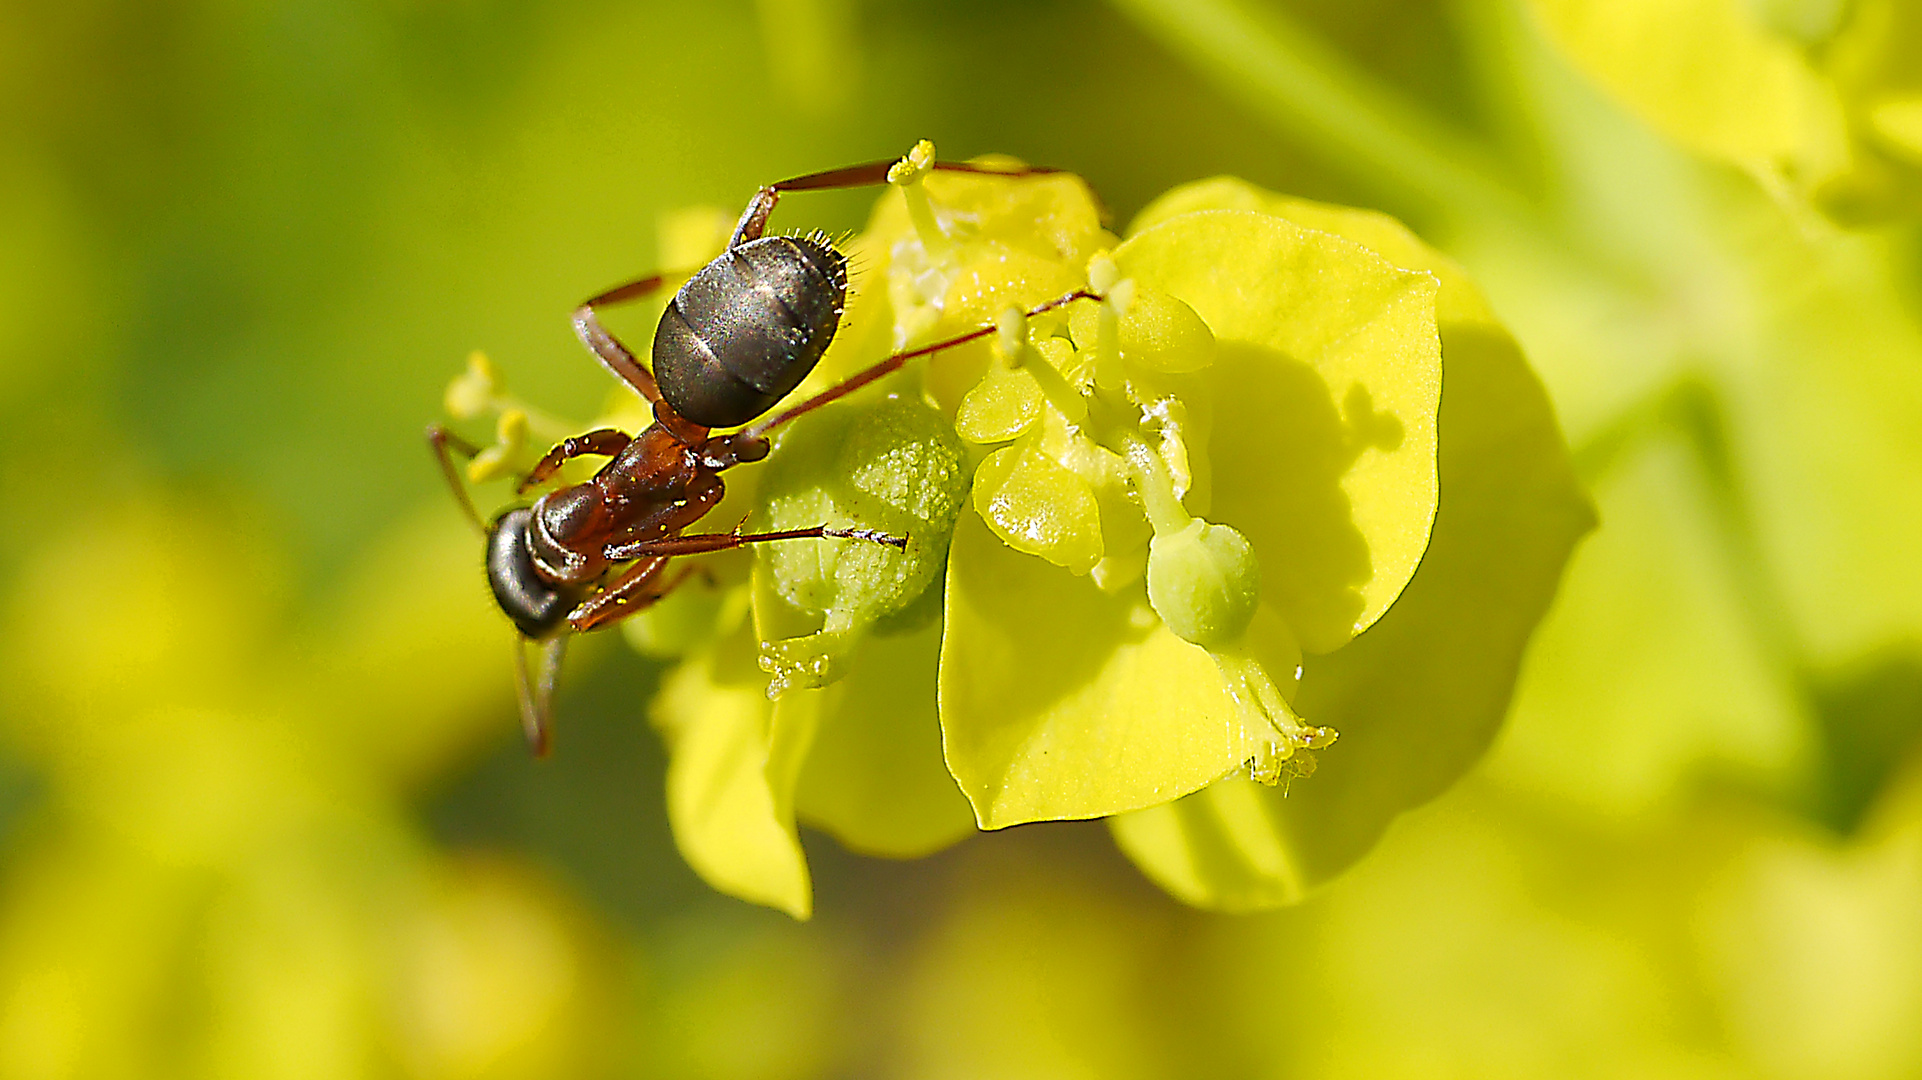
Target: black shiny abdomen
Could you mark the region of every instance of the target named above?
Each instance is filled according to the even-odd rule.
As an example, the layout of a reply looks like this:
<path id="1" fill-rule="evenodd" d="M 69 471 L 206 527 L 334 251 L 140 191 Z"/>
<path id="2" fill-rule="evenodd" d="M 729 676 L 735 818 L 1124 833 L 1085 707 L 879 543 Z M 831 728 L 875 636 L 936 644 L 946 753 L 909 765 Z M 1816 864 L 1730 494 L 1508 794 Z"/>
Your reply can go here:
<path id="1" fill-rule="evenodd" d="M 769 410 L 812 371 L 834 335 L 846 300 L 846 258 L 823 239 L 779 236 L 758 239 L 728 250 L 688 281 L 667 306 L 653 342 L 653 372 L 665 399 L 682 418 L 707 427 L 745 425 Z"/>
<path id="2" fill-rule="evenodd" d="M 487 538 L 485 555 L 488 580 L 498 604 L 525 637 L 544 640 L 565 628 L 567 616 L 584 597 L 587 590 L 584 585 L 556 587 L 543 580 L 536 570 L 528 546 L 532 509 L 523 507 L 509 511 L 497 519 Z"/>

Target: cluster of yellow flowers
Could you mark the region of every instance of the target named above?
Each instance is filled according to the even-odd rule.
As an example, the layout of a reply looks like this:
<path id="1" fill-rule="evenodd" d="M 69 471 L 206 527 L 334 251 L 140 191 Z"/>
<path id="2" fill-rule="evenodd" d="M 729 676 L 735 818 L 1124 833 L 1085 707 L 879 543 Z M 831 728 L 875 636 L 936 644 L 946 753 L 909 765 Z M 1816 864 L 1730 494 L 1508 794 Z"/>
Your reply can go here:
<path id="1" fill-rule="evenodd" d="M 934 149 L 924 142 L 897 167 L 867 229 L 848 245 L 857 274 L 843 330 L 798 395 L 827 388 L 888 354 L 994 325 L 996 334 L 936 354 L 785 429 L 764 468 L 730 473 L 729 499 L 756 532 L 832 524 L 908 537 L 906 549 L 834 538 L 782 542 L 711 562 L 711 574 L 627 623 L 637 647 L 677 661 L 652 712 L 673 750 L 667 789 L 675 832 L 688 861 L 720 889 L 805 916 L 812 902 L 796 821 L 818 825 L 858 852 L 925 855 L 975 830 L 1045 820 L 1111 817 L 1123 847 L 1155 878 L 1196 903 L 1250 907 L 1287 901 L 1358 855 L 1393 814 L 1430 796 L 1471 761 L 1499 716 L 1514 655 L 1588 514 L 1545 406 L 1512 345 L 1457 269 L 1387 217 L 1280 197 L 1230 179 L 1191 184 L 1157 199 L 1119 239 L 1084 181 L 1068 174 L 1006 177 L 929 170 Z M 1347 802 L 1330 852 L 1284 798 L 1341 730 L 1375 738 L 1383 718 L 1343 701 L 1330 659 L 1384 617 L 1421 567 L 1446 483 L 1438 469 L 1444 349 L 1464 348 L 1471 380 L 1486 363 L 1524 406 L 1489 433 L 1467 425 L 1455 439 L 1518 438 L 1530 468 L 1475 477 L 1529 518 L 1517 589 L 1479 582 L 1520 610 L 1513 629 L 1466 651 L 1500 673 L 1472 707 L 1422 706 L 1430 738 L 1463 746 L 1401 777 L 1377 772 L 1366 740 L 1351 763 L 1311 782 Z M 677 265 L 700 265 L 725 233 L 683 229 Z M 1297 709 L 1298 694 L 1319 680 L 1336 695 L 1323 715 Z M 1032 317 L 1025 312 L 1080 289 L 1097 295 Z M 1413 686 L 1444 651 L 1399 671 Z M 1428 756 L 1421 741 L 1380 752 Z M 1226 844 L 1191 827 L 1200 814 Z"/>

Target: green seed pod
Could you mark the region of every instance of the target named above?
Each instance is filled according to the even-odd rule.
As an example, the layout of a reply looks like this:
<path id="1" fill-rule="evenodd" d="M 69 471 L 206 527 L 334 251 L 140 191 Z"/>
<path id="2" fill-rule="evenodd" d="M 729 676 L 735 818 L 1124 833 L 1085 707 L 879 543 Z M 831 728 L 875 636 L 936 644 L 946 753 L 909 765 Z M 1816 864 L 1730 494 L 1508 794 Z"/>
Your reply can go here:
<path id="1" fill-rule="evenodd" d="M 969 487 L 962 444 L 947 419 L 917 399 L 895 397 L 830 406 L 796 421 L 769 458 L 760 478 L 760 505 L 752 527 L 757 531 L 797 529 L 826 524 L 840 528 L 860 528 L 907 539 L 905 549 L 863 539 L 831 538 L 785 541 L 759 545 L 756 552 L 780 596 L 795 608 L 842 627 L 864 626 L 914 603 L 940 575 L 945 564 L 952 528 Z"/>
<path id="2" fill-rule="evenodd" d="M 1185 528 L 1156 536 L 1150 543 L 1146 585 L 1151 605 L 1173 633 L 1190 642 L 1213 650 L 1241 639 L 1259 606 L 1259 564 L 1249 542 L 1235 529 L 1195 519 Z"/>

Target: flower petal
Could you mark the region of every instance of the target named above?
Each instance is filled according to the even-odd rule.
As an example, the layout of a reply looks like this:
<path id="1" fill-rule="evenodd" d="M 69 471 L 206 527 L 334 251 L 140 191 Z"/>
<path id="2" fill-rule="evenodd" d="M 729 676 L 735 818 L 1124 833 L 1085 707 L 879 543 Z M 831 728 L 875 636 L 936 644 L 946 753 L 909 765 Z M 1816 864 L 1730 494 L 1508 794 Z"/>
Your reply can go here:
<path id="1" fill-rule="evenodd" d="M 756 662 L 756 639 L 748 620 L 741 619 L 737 628 L 714 648 L 692 657 L 666 677 L 651 714 L 669 744 L 671 756 L 666 781 L 669 818 L 677 845 L 690 866 L 716 889 L 753 902 L 778 908 L 802 920 L 811 914 L 811 882 L 794 823 L 790 792 L 810 731 L 776 727 Z"/>
<path id="2" fill-rule="evenodd" d="M 1244 777 L 1227 777 L 1180 801 L 1109 819 L 1118 846 L 1167 892 L 1192 905 L 1230 911 L 1262 910 L 1298 902 L 1307 892 L 1286 818 L 1280 813 L 1286 802 L 1271 790 Z"/>
<path id="3" fill-rule="evenodd" d="M 937 618 L 915 633 L 867 638 L 849 677 L 824 689 L 793 691 L 776 704 L 777 723 L 788 723 L 788 712 L 815 712 L 815 738 L 800 776 L 795 798 L 801 819 L 828 832 L 852 851 L 901 858 L 919 857 L 941 849 L 974 831 L 974 816 L 943 762 L 935 700 L 941 626 Z"/>
<path id="4" fill-rule="evenodd" d="M 1594 512 L 1578 485 L 1546 394 L 1516 346 L 1460 271 L 1389 218 L 1272 196 L 1237 181 L 1213 181 L 1171 193 L 1167 201 L 1259 204 L 1320 228 L 1337 229 L 1363 240 L 1397 264 L 1429 270 L 1441 280 L 1440 328 L 1448 363 L 1448 392 L 1441 402 L 1440 503 L 1428 552 L 1395 606 L 1346 648 L 1307 662 L 1296 704 L 1303 715 L 1343 732 L 1338 748 L 1322 756 L 1320 770 L 1285 794 L 1269 789 L 1236 794 L 1231 779 L 1199 795 L 1112 822 L 1117 841 L 1149 876 L 1193 904 L 1234 909 L 1286 904 L 1350 865 L 1370 849 L 1394 816 L 1439 794 L 1483 753 L 1505 714 L 1523 647 L 1548 605 L 1574 542 L 1595 524 Z"/>
<path id="5" fill-rule="evenodd" d="M 940 715 L 948 766 L 970 801 L 983 828 L 998 828 L 1027 821 L 1095 817 L 1162 803 L 1205 786 L 1255 753 L 1208 653 L 1170 634 L 1133 589 L 1110 597 L 1084 577 L 1008 548 L 972 514 L 964 514 L 955 531 L 947 585 L 946 629 L 940 667 Z"/>
<path id="6" fill-rule="evenodd" d="M 1114 255 L 1127 273 L 1188 303 L 1206 322 L 1218 340 L 1215 364 L 1204 373 L 1214 389 L 1216 411 L 1209 450 L 1214 498 L 1208 517 L 1241 530 L 1262 558 L 1264 599 L 1281 613 L 1310 653 L 1335 649 L 1375 621 L 1399 595 L 1426 549 L 1436 500 L 1435 415 L 1442 381 L 1433 274 L 1400 269 L 1358 244 L 1257 211 L 1201 210 L 1165 219 L 1132 236 Z"/>

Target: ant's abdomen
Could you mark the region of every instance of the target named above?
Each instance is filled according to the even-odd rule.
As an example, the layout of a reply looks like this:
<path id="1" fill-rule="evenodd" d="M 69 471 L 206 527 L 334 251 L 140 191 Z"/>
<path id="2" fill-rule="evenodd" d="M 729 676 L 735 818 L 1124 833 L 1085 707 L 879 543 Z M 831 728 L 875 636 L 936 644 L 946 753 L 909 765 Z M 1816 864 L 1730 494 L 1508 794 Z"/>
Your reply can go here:
<path id="1" fill-rule="evenodd" d="M 653 371 L 665 399 L 682 418 L 707 427 L 729 427 L 748 423 L 764 413 L 799 384 L 817 364 L 836 331 L 846 298 L 846 258 L 823 238 L 766 237 L 735 247 L 709 264 L 683 286 L 665 310 L 653 344 Z"/>

